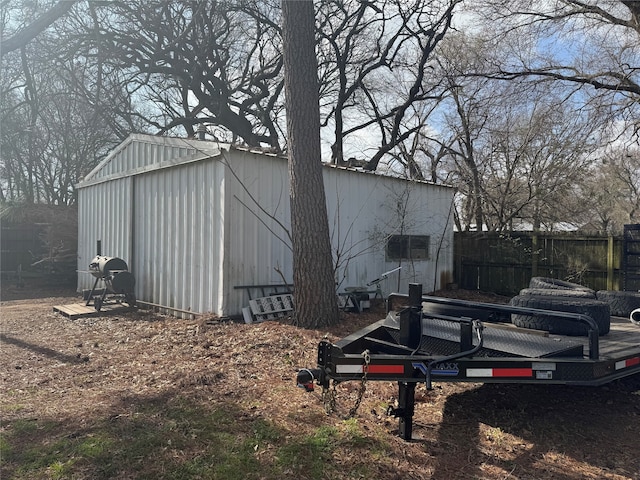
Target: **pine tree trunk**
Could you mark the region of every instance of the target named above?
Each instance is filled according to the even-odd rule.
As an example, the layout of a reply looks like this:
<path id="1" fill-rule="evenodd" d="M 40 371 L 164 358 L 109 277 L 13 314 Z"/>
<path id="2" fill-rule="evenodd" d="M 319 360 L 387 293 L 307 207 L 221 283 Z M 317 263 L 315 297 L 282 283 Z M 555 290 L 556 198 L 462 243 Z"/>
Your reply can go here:
<path id="1" fill-rule="evenodd" d="M 285 71 L 284 88 L 286 101 L 292 237 L 293 241 L 293 274 L 296 321 L 299 326 L 314 328 L 335 324 L 338 320 L 337 300 L 322 171 L 320 139 L 319 96 L 317 73 L 317 62 L 315 54 L 314 15 L 312 0 L 286 0 L 282 2 L 283 20 L 283 54 Z"/>

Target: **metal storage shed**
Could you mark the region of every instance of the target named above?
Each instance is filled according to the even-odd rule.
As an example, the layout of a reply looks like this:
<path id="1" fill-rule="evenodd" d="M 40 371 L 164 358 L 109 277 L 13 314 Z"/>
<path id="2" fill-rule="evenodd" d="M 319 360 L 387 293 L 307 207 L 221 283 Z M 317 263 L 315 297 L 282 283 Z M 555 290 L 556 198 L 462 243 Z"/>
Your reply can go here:
<path id="1" fill-rule="evenodd" d="M 177 309 L 228 316 L 239 315 L 248 302 L 247 292 L 234 285 L 281 284 L 292 279 L 292 259 L 287 230 L 290 225 L 287 162 L 282 156 L 206 141 L 134 134 L 122 143 L 77 186 L 79 208 L 78 271 L 84 271 L 96 253 L 97 240 L 101 241 L 103 254 L 123 258 L 136 278 L 136 297 L 141 300 Z M 323 170 L 338 292 L 349 286 L 363 286 L 386 271 L 402 266 L 401 270 L 382 284 L 385 293 L 408 290 L 408 283 L 422 283 L 427 291 L 443 287 L 451 278 L 453 267 L 453 229 L 450 214 L 454 191 L 448 187 L 327 166 Z M 92 287 L 92 276 L 80 273 L 78 277 L 78 291 Z"/>

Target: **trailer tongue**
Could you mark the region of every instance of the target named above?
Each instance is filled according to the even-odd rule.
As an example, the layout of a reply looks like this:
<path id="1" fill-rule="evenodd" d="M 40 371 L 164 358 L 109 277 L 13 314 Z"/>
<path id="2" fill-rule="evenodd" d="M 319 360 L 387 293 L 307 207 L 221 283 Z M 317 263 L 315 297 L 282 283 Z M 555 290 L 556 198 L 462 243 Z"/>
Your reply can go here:
<path id="1" fill-rule="evenodd" d="M 387 317 L 334 343 L 324 340 L 319 343 L 317 367 L 299 370 L 296 383 L 310 392 L 316 383 L 323 388 L 323 397 L 332 400 L 331 382 L 360 381 L 361 388 L 354 412 L 362 397 L 366 381 L 393 381 L 398 383 L 398 406 L 388 408 L 387 413 L 399 419 L 399 435 L 406 440 L 411 439 L 415 400 L 415 386 L 424 382 L 429 390 L 434 382 L 523 383 L 597 386 L 628 376 L 640 373 L 640 328 L 626 319 L 612 319 L 610 333 L 600 338 L 597 324 L 590 316 L 580 313 L 561 312 L 423 296 L 421 284 L 410 284 L 409 295 L 393 294 L 387 298 Z M 516 327 L 509 323 L 512 314 L 552 316 L 563 321 L 576 322 L 585 326 L 586 337 L 556 335 Z M 396 311 L 393 304 L 400 302 L 405 304 Z"/>

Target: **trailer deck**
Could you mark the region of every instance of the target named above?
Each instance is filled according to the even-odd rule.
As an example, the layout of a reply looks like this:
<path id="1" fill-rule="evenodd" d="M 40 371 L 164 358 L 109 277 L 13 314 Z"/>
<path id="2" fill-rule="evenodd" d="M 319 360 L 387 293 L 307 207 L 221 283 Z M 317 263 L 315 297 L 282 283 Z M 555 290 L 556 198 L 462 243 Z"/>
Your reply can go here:
<path id="1" fill-rule="evenodd" d="M 614 359 L 627 354 L 632 355 L 638 352 L 640 345 L 640 326 L 631 323 L 629 318 L 617 317 L 611 316 L 611 329 L 608 334 L 600 338 L 600 356 L 604 359 Z M 578 337 L 579 340 L 584 337 Z"/>
<path id="2" fill-rule="evenodd" d="M 523 329 L 506 323 L 494 323 L 484 322 L 484 349 L 493 350 L 493 354 L 487 356 L 520 356 L 537 358 L 567 356 L 583 357 L 589 349 L 589 341 L 587 337 L 556 335 L 543 331 Z M 602 360 L 617 358 L 625 353 L 636 354 L 640 347 L 640 326 L 632 324 L 628 318 L 611 316 L 611 331 L 599 339 L 599 353 Z M 419 351 L 423 353 L 438 351 L 442 354 L 452 354 L 457 349 L 459 338 L 457 330 L 452 323 L 431 316 L 423 318 L 421 343 Z M 383 325 L 394 343 L 398 344 L 398 327 L 397 312 L 391 312 L 382 323 L 372 324 L 378 326 Z M 362 330 L 336 343 L 346 346 L 348 350 L 353 350 L 355 345 L 347 346 L 355 339 L 361 336 Z M 374 343 L 380 343 L 368 334 L 365 339 Z M 438 339 L 442 341 L 439 348 L 433 343 L 438 343 Z M 369 343 L 369 349 L 376 351 L 375 347 Z M 403 347 L 398 348 L 405 351 Z"/>
<path id="3" fill-rule="evenodd" d="M 300 370 L 296 383 L 310 391 L 316 381 L 325 392 L 329 390 L 330 382 L 359 381 L 364 385 L 367 381 L 396 381 L 399 387 L 397 408 L 390 407 L 389 414 L 399 418 L 400 435 L 407 439 L 411 438 L 415 385 L 424 382 L 428 389 L 435 382 L 518 383 L 599 386 L 620 378 L 640 373 L 640 326 L 633 324 L 628 318 L 612 317 L 610 331 L 605 335 L 599 335 L 598 326 L 590 315 L 422 296 L 420 285 L 412 284 L 408 295 L 392 294 L 387 300 L 387 317 L 334 343 L 323 340 L 318 344 L 318 368 Z M 568 336 L 517 327 L 509 323 L 512 314 L 553 316 L 563 321 L 577 322 L 583 325 L 587 336 Z M 395 310 L 393 305 L 399 301 L 405 304 Z"/>

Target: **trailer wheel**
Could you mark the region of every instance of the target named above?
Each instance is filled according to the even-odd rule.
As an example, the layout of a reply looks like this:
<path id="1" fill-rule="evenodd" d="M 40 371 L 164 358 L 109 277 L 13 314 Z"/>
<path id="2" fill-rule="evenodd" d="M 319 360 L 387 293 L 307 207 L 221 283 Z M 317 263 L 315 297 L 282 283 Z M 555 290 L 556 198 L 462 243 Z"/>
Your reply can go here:
<path id="1" fill-rule="evenodd" d="M 562 312 L 578 313 L 590 316 L 598 326 L 600 335 L 606 335 L 610 329 L 610 308 L 606 302 L 584 298 L 554 297 L 543 295 L 520 295 L 511 299 L 510 304 L 516 306 Z M 575 336 L 588 336 L 588 328 L 581 323 L 548 315 L 534 315 L 512 314 L 512 323 L 519 327 L 547 331 L 553 334 L 559 334 Z"/>
<path id="2" fill-rule="evenodd" d="M 525 288 L 520 291 L 518 295 L 538 295 L 558 297 L 568 297 L 579 298 L 596 299 L 596 295 L 586 290 L 576 289 L 567 289 L 545 288 Z"/>
<path id="3" fill-rule="evenodd" d="M 587 291 L 595 295 L 595 291 L 589 288 L 582 285 L 558 279 L 546 277 L 532 277 L 530 281 L 529 288 L 557 289 L 580 290 Z"/>
<path id="4" fill-rule="evenodd" d="M 640 292 L 619 291 L 601 290 L 596 293 L 596 298 L 609 304 L 611 312 L 611 315 L 623 317 L 629 317 L 633 310 L 640 308 Z"/>

